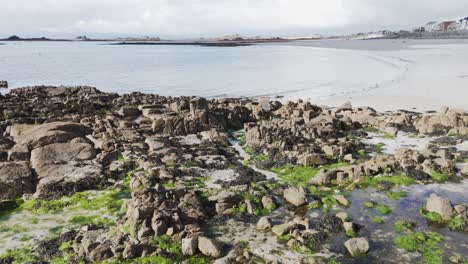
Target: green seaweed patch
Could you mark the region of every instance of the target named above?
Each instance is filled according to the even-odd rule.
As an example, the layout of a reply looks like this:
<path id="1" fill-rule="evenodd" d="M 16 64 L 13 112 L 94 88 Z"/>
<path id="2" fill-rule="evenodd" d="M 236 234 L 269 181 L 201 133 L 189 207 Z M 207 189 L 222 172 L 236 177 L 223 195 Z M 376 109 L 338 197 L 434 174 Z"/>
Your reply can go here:
<path id="1" fill-rule="evenodd" d="M 37 257 L 33 254 L 31 249 L 27 247 L 25 248 L 10 250 L 5 253 L 0 255 L 0 262 L 3 263 L 32 263 L 36 261 L 37 261 Z"/>
<path id="2" fill-rule="evenodd" d="M 244 201 L 249 200 L 255 205 L 255 209 L 253 213 L 254 215 L 258 216 L 262 216 L 270 214 L 272 212 L 277 209 L 277 206 L 274 202 L 271 206 L 267 207 L 263 207 L 263 205 L 259 196 L 251 194 L 247 192 L 241 193 L 242 197 L 243 197 Z M 240 213 L 244 214 L 248 212 L 246 203 L 242 203 L 237 207 L 233 208 L 233 213 Z"/>
<path id="3" fill-rule="evenodd" d="M 182 253 L 181 247 L 180 243 L 173 241 L 171 237 L 167 235 L 162 236 L 153 238 L 152 243 L 157 247 L 164 253 L 160 254 L 155 254 L 147 256 L 140 257 L 130 260 L 115 260 L 105 261 L 101 264 L 131 264 L 135 263 L 144 264 L 151 264 L 155 263 L 168 264 L 182 263 L 193 264 L 209 264 L 214 262 L 210 258 L 202 256 L 195 256 L 185 257 Z"/>
<path id="4" fill-rule="evenodd" d="M 384 215 L 387 215 L 391 213 L 392 211 L 391 207 L 386 204 L 382 203 L 381 203 L 379 204 L 374 208 L 378 211 L 378 212 Z"/>
<path id="5" fill-rule="evenodd" d="M 396 231 L 402 233 L 400 232 L 404 232 L 412 230 L 416 227 L 416 224 L 414 222 L 403 220 L 399 220 L 395 222 L 394 225 Z"/>
<path id="6" fill-rule="evenodd" d="M 4 234 L 6 233 L 10 233 L 14 234 L 23 233 L 28 231 L 28 228 L 21 225 L 22 224 L 17 224 L 9 225 L 4 224 L 0 225 L 0 233 Z"/>
<path id="7" fill-rule="evenodd" d="M 345 233 L 347 237 L 356 237 L 356 232 L 353 230 L 347 230 Z"/>
<path id="8" fill-rule="evenodd" d="M 357 151 L 357 154 L 362 157 L 365 157 L 366 155 L 367 154 L 365 149 L 361 149 Z"/>
<path id="9" fill-rule="evenodd" d="M 80 226 L 92 225 L 97 226 L 101 226 L 106 227 L 115 226 L 116 224 L 115 220 L 103 217 L 97 216 L 85 216 L 81 215 L 79 216 L 75 216 L 70 219 L 69 222 Z"/>
<path id="10" fill-rule="evenodd" d="M 106 190 L 96 194 L 95 192 L 91 191 L 80 192 L 68 197 L 63 197 L 56 200 L 50 200 L 34 199 L 26 201 L 20 205 L 19 209 L 29 211 L 36 214 L 58 213 L 62 211 L 66 208 L 70 210 L 96 210 L 94 211 L 102 210 L 108 213 L 115 214 L 123 214 L 122 210 L 122 206 L 125 200 L 126 199 L 130 198 L 130 192 L 127 190 Z"/>
<path id="11" fill-rule="evenodd" d="M 206 183 L 205 182 L 210 178 L 207 176 L 199 176 L 201 177 L 196 177 L 192 179 L 185 183 L 187 187 L 196 188 L 194 187 L 202 188 L 206 187 Z"/>
<path id="12" fill-rule="evenodd" d="M 171 180 L 163 184 L 163 187 L 167 188 L 165 189 L 175 188 L 176 186 L 176 182 L 173 180 Z"/>
<path id="13" fill-rule="evenodd" d="M 377 205 L 376 202 L 372 201 L 365 201 L 363 205 L 368 208 L 373 208 Z"/>
<path id="14" fill-rule="evenodd" d="M 367 176 L 366 177 L 365 176 L 363 181 L 359 183 L 360 187 L 378 187 L 379 184 L 384 182 L 391 183 L 397 185 L 405 185 L 403 186 L 411 185 L 416 183 L 414 179 L 411 178 L 407 175 L 403 173 L 398 173 L 400 174 L 390 175 L 382 175 L 371 178 Z"/>
<path id="15" fill-rule="evenodd" d="M 300 187 L 304 187 L 309 184 L 311 179 L 316 176 L 321 169 L 326 169 L 331 170 L 336 169 L 350 165 L 344 162 L 339 162 L 320 166 L 319 167 L 299 166 L 286 165 L 286 166 L 272 168 L 271 171 L 276 173 L 284 182 L 292 186 Z"/>
<path id="16" fill-rule="evenodd" d="M 430 176 L 435 181 L 441 183 L 448 181 L 452 176 L 452 175 L 447 174 L 435 171 L 433 171 Z"/>
<path id="17" fill-rule="evenodd" d="M 378 153 L 382 153 L 384 145 L 385 147 L 386 145 L 386 144 L 381 142 L 379 143 L 378 143 L 374 145 L 373 146 L 373 150 Z"/>
<path id="18" fill-rule="evenodd" d="M 277 238 L 278 242 L 282 244 L 286 244 L 287 242 L 293 238 L 291 234 L 284 234 L 286 235 L 277 236 Z"/>
<path id="19" fill-rule="evenodd" d="M 323 205 L 323 211 L 326 213 L 330 211 L 333 207 L 339 204 L 337 200 L 332 196 L 334 195 L 327 195 L 321 199 L 321 201 Z"/>
<path id="20" fill-rule="evenodd" d="M 155 263 L 168 264 L 182 263 L 193 264 L 209 264 L 214 262 L 210 258 L 203 256 L 195 256 L 185 257 L 182 253 L 181 247 L 180 243 L 173 241 L 171 237 L 167 235 L 164 235 L 159 237 L 155 237 L 152 241 L 154 245 L 164 252 L 164 254 L 153 254 L 153 255 L 136 258 L 132 260 L 115 260 L 102 263 L 105 264 L 131 264 L 135 263 L 144 264 L 151 264 Z"/>
<path id="21" fill-rule="evenodd" d="M 361 129 L 366 132 L 376 133 L 380 133 L 382 132 L 378 129 L 374 127 L 370 126 L 365 126 Z"/>
<path id="22" fill-rule="evenodd" d="M 390 199 L 395 201 L 400 199 L 403 198 L 407 197 L 407 192 L 403 191 L 387 191 L 386 194 Z"/>
<path id="23" fill-rule="evenodd" d="M 468 232 L 468 225 L 467 221 L 460 216 L 454 217 L 450 219 L 446 220 L 443 219 L 441 215 L 435 212 L 431 212 L 427 211 L 423 206 L 419 211 L 422 217 L 424 217 L 430 224 L 434 224 L 439 226 L 443 226 L 446 225 L 450 230 L 464 232 Z"/>
<path id="24" fill-rule="evenodd" d="M 398 236 L 394 239 L 394 243 L 397 248 L 403 249 L 409 252 L 417 252 L 421 253 L 425 263 L 432 264 L 436 264 L 443 263 L 443 258 L 442 258 L 444 251 L 440 248 L 439 244 L 444 241 L 444 237 L 434 232 L 418 232 L 414 233 L 410 233 L 402 236 Z"/>
<path id="25" fill-rule="evenodd" d="M 373 217 L 372 220 L 372 222 L 379 224 L 383 224 L 384 222 L 384 218 L 382 217 L 380 217 L 376 216 L 378 217 Z"/>

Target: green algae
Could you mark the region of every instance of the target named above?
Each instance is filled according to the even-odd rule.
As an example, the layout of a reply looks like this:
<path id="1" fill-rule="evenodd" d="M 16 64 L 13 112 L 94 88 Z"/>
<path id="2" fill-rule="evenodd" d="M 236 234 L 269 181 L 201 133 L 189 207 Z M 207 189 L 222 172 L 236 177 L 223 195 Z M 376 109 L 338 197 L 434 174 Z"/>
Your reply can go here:
<path id="1" fill-rule="evenodd" d="M 412 232 L 405 235 L 398 236 L 394 239 L 394 243 L 397 248 L 403 249 L 409 252 L 417 252 L 421 253 L 425 263 L 430 264 L 436 264 L 443 263 L 443 259 L 442 256 L 444 252 L 439 245 L 445 239 L 441 235 L 434 232 L 420 232 L 412 233 Z"/>

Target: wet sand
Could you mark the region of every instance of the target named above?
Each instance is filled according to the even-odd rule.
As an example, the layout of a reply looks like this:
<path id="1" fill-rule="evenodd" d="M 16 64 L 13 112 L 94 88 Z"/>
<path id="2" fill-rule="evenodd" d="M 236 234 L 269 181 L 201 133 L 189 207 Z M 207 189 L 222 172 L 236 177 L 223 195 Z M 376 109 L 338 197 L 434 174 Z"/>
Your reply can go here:
<path id="1" fill-rule="evenodd" d="M 468 40 L 338 40 L 300 41 L 287 43 L 283 45 L 298 47 L 304 47 L 346 50 L 364 57 L 371 57 L 380 62 L 388 65 L 395 69 L 397 73 L 392 73 L 391 81 L 384 81 L 376 83 L 374 87 L 363 87 L 359 89 L 351 89 L 319 98 L 313 96 L 310 91 L 304 90 L 283 95 L 287 99 L 307 99 L 315 103 L 339 106 L 346 101 L 350 101 L 355 105 L 367 105 L 382 111 L 402 109 L 423 111 L 436 110 L 445 105 L 457 108 L 468 108 L 468 103 L 466 99 L 468 95 L 468 69 L 465 64 L 468 59 Z M 375 72 L 369 71 L 369 77 Z M 338 81 L 340 76 L 335 76 Z"/>

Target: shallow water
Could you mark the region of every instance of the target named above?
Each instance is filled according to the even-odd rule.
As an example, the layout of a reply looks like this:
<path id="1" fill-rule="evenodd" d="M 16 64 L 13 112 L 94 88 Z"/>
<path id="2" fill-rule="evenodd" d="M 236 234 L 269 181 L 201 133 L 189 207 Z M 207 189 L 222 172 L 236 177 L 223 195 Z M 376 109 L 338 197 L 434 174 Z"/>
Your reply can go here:
<path id="1" fill-rule="evenodd" d="M 298 47 L 267 45 L 240 47 L 158 46 L 116 46 L 103 43 L 69 42 L 10 42 L 0 46 L 0 79 L 8 80 L 11 87 L 42 84 L 61 85 L 91 85 L 105 91 L 116 92 L 126 92 L 137 91 L 167 95 L 195 95 L 209 97 L 218 97 L 276 95 L 306 92 L 308 97 L 326 97 L 330 95 L 354 90 L 369 89 L 378 84 L 389 82 L 402 71 L 401 60 L 375 56 L 366 51 L 352 51 L 306 47 Z"/>
<path id="2" fill-rule="evenodd" d="M 322 104 L 339 105 L 348 100 L 354 104 L 371 106 L 381 110 L 410 109 L 414 108 L 421 111 L 438 109 L 443 105 L 468 109 L 465 88 L 468 84 L 466 65 L 468 58 L 468 42 L 448 40 L 432 41 L 428 40 L 406 41 L 398 40 L 356 41 L 324 41 L 292 42 L 241 47 L 159 46 L 119 46 L 93 42 L 10 42 L 0 45 L 0 80 L 8 80 L 11 87 L 42 84 L 55 85 L 86 85 L 95 86 L 104 91 L 121 93 L 136 91 L 166 95 L 194 95 L 208 97 L 275 96 L 280 95 L 288 99 L 303 99 Z"/>

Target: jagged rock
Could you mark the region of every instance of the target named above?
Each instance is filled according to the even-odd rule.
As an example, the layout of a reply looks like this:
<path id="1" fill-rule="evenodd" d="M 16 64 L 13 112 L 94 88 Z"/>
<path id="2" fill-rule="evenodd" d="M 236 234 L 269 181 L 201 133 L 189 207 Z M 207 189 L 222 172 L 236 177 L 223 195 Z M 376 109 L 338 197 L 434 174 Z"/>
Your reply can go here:
<path id="1" fill-rule="evenodd" d="M 296 188 L 292 187 L 285 190 L 284 189 L 283 195 L 284 199 L 288 202 L 296 206 L 301 206 L 307 203 L 305 191 L 301 188 Z"/>
<path id="2" fill-rule="evenodd" d="M 466 177 L 468 177 L 468 165 L 465 165 L 461 170 L 461 174 Z"/>
<path id="3" fill-rule="evenodd" d="M 340 218 L 343 222 L 346 222 L 348 218 L 348 214 L 345 212 L 338 212 L 336 215 L 336 217 Z"/>
<path id="4" fill-rule="evenodd" d="M 32 146 L 34 148 L 40 147 L 54 143 L 64 143 L 78 137 L 85 137 L 90 131 L 90 129 L 81 124 L 70 122 L 55 122 L 51 123 L 47 123 L 42 125 L 15 125 L 10 128 L 10 134 L 14 139 L 17 144 L 28 145 Z"/>
<path id="5" fill-rule="evenodd" d="M 394 127 L 386 127 L 385 129 L 385 133 L 391 136 L 397 136 L 398 132 L 398 129 Z"/>
<path id="6" fill-rule="evenodd" d="M 248 200 L 245 200 L 245 203 L 247 208 L 247 212 L 250 214 L 254 214 L 256 210 L 256 206 L 254 202 L 250 200 L 246 199 Z"/>
<path id="7" fill-rule="evenodd" d="M 217 258 L 221 256 L 221 253 L 220 248 L 217 242 L 209 238 L 202 236 L 198 238 L 198 248 L 204 255 L 212 257 Z"/>
<path id="8" fill-rule="evenodd" d="M 352 232 L 356 231 L 354 229 L 354 224 L 351 222 L 345 222 L 344 221 L 343 226 L 346 232 Z"/>
<path id="9" fill-rule="evenodd" d="M 256 228 L 259 230 L 266 230 L 271 228 L 272 226 L 272 222 L 271 218 L 267 217 L 263 216 L 265 217 L 261 217 L 257 223 Z"/>
<path id="10" fill-rule="evenodd" d="M 130 117 L 136 117 L 140 116 L 141 112 L 141 111 L 139 108 L 130 106 L 123 106 L 118 112 L 119 115 L 125 118 Z"/>
<path id="11" fill-rule="evenodd" d="M 29 148 L 25 145 L 19 144 L 15 144 L 8 152 L 8 160 L 11 161 L 28 161 L 30 157 L 30 153 Z"/>
<path id="12" fill-rule="evenodd" d="M 454 209 L 456 213 L 460 215 L 465 216 L 465 214 L 467 211 L 467 206 L 460 204 L 458 204 L 454 206 Z"/>
<path id="13" fill-rule="evenodd" d="M 348 251 L 353 257 L 365 254 L 369 251 L 369 243 L 366 238 L 362 237 L 358 237 L 360 238 L 354 238 L 347 240 L 344 244 L 344 245 Z"/>
<path id="14" fill-rule="evenodd" d="M 449 199 L 441 197 L 435 194 L 431 194 L 427 201 L 426 206 L 426 210 L 430 212 L 434 212 L 440 214 L 443 219 L 445 220 L 449 220 L 453 215 L 453 207 Z"/>
<path id="15" fill-rule="evenodd" d="M 349 206 L 350 204 L 350 202 L 342 195 L 333 195 L 333 198 L 337 200 L 341 205 L 345 206 Z"/>
<path id="16" fill-rule="evenodd" d="M 32 193 L 34 189 L 32 172 L 27 163 L 21 162 L 0 162 L 0 200 L 7 200 L 20 198 L 23 194 L 28 193 Z"/>
<path id="17" fill-rule="evenodd" d="M 274 198 L 271 196 L 263 196 L 261 200 L 261 201 L 263 208 L 268 208 L 266 209 L 273 208 L 275 205 Z"/>
<path id="18" fill-rule="evenodd" d="M 337 109 L 336 112 L 349 111 L 351 111 L 353 109 L 352 106 L 351 102 L 347 101 L 349 102 L 346 102 Z"/>
<path id="19" fill-rule="evenodd" d="M 304 155 L 300 160 L 299 158 L 298 164 L 305 166 L 316 166 L 323 165 L 328 163 L 328 160 L 320 155 L 318 154 L 306 154 L 308 155 Z"/>
<path id="20" fill-rule="evenodd" d="M 276 225 L 272 227 L 272 232 L 276 234 L 277 236 L 281 236 L 286 234 L 289 233 L 294 226 L 294 224 L 287 222 L 289 223 L 285 223 L 278 225 Z"/>
<path id="21" fill-rule="evenodd" d="M 196 254 L 197 250 L 198 240 L 198 238 L 185 238 L 183 239 L 182 240 L 182 246 L 181 244 L 182 252 L 182 254 L 191 256 Z"/>

